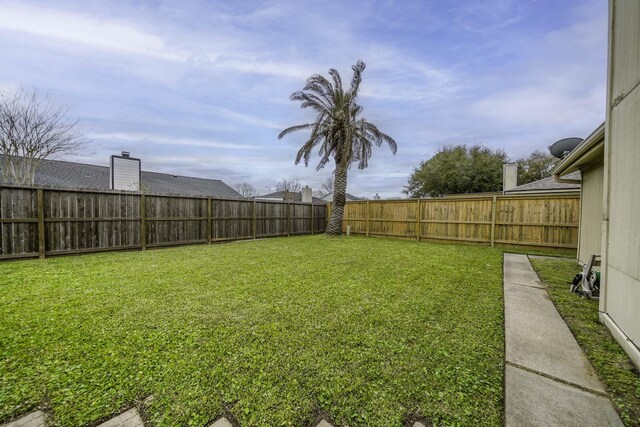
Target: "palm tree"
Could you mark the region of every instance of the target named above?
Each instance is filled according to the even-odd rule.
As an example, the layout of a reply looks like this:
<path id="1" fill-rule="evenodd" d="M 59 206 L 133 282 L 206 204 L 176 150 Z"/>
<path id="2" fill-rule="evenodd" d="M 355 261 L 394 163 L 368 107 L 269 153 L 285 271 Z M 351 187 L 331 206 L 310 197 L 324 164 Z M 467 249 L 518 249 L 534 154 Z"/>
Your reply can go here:
<path id="1" fill-rule="evenodd" d="M 315 148 L 319 147 L 320 162 L 315 169 L 320 170 L 333 158 L 335 164 L 333 201 L 330 219 L 326 232 L 330 235 L 341 235 L 347 184 L 347 172 L 352 163 L 358 163 L 358 169 L 367 168 L 373 145 L 380 146 L 386 142 L 395 155 L 397 148 L 396 142 L 389 136 L 380 131 L 377 127 L 360 116 L 363 108 L 356 103 L 363 72 L 366 66 L 360 59 L 353 67 L 353 75 L 349 89 L 345 92 L 339 72 L 333 68 L 328 71 L 332 81 L 319 74 L 314 74 L 308 78 L 303 90 L 294 92 L 291 96 L 291 100 L 301 102 L 301 108 L 310 108 L 316 113 L 315 122 L 288 127 L 279 134 L 279 139 L 294 131 L 311 130 L 311 135 L 297 153 L 295 163 L 298 164 L 303 158 L 306 167 Z"/>

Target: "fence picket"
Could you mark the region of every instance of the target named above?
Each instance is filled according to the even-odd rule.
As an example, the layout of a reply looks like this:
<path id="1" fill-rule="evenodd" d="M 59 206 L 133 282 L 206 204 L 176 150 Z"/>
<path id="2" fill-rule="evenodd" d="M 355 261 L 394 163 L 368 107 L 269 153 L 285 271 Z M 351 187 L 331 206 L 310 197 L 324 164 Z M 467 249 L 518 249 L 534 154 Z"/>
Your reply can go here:
<path id="1" fill-rule="evenodd" d="M 2 185 L 0 189 L 0 260 L 5 259 L 81 253 L 111 250 L 142 249 L 153 247 L 300 234 L 325 231 L 326 206 L 289 202 L 221 199 L 93 190 L 75 190 Z M 305 213 L 311 208 L 311 217 Z"/>
<path id="2" fill-rule="evenodd" d="M 463 196 L 427 199 L 373 200 L 347 202 L 344 209 L 343 231 L 350 224 L 352 234 L 361 234 L 367 236 L 381 236 L 433 240 L 485 243 L 493 246 L 497 243 L 513 245 L 568 248 L 577 248 L 578 235 L 580 195 L 571 194 L 543 195 L 501 195 Z M 327 212 L 332 210 L 329 204 Z"/>

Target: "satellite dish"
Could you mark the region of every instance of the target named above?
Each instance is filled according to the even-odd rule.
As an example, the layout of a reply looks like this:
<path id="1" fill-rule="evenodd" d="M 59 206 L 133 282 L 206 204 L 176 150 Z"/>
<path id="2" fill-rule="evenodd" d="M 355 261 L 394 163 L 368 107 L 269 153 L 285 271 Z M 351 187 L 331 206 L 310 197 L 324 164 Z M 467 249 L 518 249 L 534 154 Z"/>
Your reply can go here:
<path id="1" fill-rule="evenodd" d="M 583 141 L 583 138 L 573 137 L 558 140 L 549 147 L 549 151 L 553 156 L 561 159 L 565 157 Z"/>

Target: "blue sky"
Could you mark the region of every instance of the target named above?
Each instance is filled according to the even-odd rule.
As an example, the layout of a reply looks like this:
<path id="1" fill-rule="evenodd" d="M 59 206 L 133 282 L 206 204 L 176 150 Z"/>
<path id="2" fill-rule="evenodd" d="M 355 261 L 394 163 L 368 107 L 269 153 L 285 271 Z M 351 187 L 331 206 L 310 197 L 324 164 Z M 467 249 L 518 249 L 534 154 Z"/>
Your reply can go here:
<path id="1" fill-rule="evenodd" d="M 351 75 L 350 66 L 359 58 L 366 62 L 361 95 L 365 116 L 398 142 L 398 155 L 392 156 L 387 148 L 376 149 L 368 169 L 350 171 L 348 191 L 361 196 L 399 196 L 413 168 L 443 145 L 462 143 L 504 148 L 513 160 L 565 136 L 586 136 L 604 120 L 607 44 L 607 1 L 589 0 L 259 1 L 0 1 L 0 87 L 10 91 L 20 86 L 48 93 L 56 104 L 67 106 L 80 123 L 91 147 L 72 160 L 107 165 L 109 155 L 125 150 L 142 159 L 142 169 L 221 179 L 230 184 L 248 181 L 264 194 L 283 178 L 294 178 L 316 189 L 331 174 L 331 166 L 317 173 L 314 166 L 294 165 L 295 154 L 306 136 L 302 133 L 277 140 L 280 129 L 311 120 L 312 114 L 289 100 L 289 95 L 303 86 L 307 76 L 337 68 L 347 80 Z"/>

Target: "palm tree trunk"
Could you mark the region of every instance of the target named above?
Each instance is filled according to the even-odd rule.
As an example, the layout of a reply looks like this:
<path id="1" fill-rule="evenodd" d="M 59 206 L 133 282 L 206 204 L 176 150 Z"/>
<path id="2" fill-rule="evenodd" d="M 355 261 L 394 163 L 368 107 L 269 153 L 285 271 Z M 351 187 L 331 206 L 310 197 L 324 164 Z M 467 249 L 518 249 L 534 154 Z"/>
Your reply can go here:
<path id="1" fill-rule="evenodd" d="M 334 176 L 334 187 L 333 202 L 331 208 L 331 213 L 329 223 L 326 232 L 327 235 L 331 235 L 338 236 L 342 235 L 342 227 L 345 203 L 346 199 L 347 177 L 347 166 L 337 161 Z"/>

